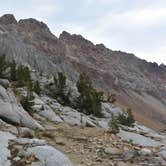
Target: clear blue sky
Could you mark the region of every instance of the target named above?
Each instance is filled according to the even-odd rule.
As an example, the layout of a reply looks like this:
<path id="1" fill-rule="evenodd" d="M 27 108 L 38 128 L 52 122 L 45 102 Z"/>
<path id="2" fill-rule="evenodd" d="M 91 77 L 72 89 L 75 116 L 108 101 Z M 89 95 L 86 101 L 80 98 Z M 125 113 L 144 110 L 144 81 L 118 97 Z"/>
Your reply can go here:
<path id="1" fill-rule="evenodd" d="M 95 43 L 103 43 L 108 47 L 114 50 L 120 50 L 132 53 L 141 58 L 150 61 L 154 61 L 159 63 L 166 63 L 166 0 L 6 0 L 0 2 L 0 15 L 8 13 L 13 13 L 17 19 L 26 18 L 32 17 L 44 22 L 47 23 L 53 33 L 57 36 L 64 30 L 65 30 L 71 33 L 81 34 L 81 35 Z"/>

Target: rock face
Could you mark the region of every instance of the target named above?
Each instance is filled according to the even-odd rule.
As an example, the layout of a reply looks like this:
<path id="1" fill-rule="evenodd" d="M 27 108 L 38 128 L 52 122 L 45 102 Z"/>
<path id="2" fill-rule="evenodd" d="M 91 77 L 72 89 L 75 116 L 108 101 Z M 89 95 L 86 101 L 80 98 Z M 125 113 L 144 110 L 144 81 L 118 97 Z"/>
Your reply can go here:
<path id="1" fill-rule="evenodd" d="M 3 15 L 0 19 L 0 23 L 3 24 L 7 25 L 8 24 L 17 24 L 17 20 L 15 18 L 12 14 L 7 14 Z"/>
<path id="2" fill-rule="evenodd" d="M 125 53 L 120 51 L 113 51 L 107 48 L 102 44 L 95 45 L 91 42 L 85 39 L 80 35 L 72 35 L 64 31 L 58 38 L 52 34 L 46 24 L 31 18 L 22 20 L 17 22 L 13 15 L 5 15 L 0 18 L 0 54 L 5 53 L 10 59 L 14 59 L 19 63 L 26 63 L 33 69 L 51 74 L 55 74 L 57 71 L 61 71 L 65 72 L 69 79 L 73 82 L 77 80 L 79 73 L 83 72 L 87 73 L 97 88 L 105 92 L 116 93 L 119 104 L 132 108 L 135 114 L 136 119 L 153 128 L 159 129 L 165 126 L 166 113 L 166 65 L 161 65 L 159 66 L 155 63 L 149 63 L 136 57 L 132 54 Z"/>

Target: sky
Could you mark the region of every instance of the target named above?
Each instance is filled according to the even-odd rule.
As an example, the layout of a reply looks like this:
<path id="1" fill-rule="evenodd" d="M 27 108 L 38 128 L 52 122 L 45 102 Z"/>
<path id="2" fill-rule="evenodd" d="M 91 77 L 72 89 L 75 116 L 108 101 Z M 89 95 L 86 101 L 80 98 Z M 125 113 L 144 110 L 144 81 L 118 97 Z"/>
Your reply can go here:
<path id="1" fill-rule="evenodd" d="M 35 18 L 46 23 L 49 27 L 52 32 L 57 36 L 64 30 L 69 32 L 73 34 L 80 34 L 95 44 L 102 43 L 107 47 L 113 50 L 119 50 L 135 54 L 136 56 L 151 62 L 156 62 L 159 64 L 163 63 L 166 64 L 166 0 L 6 0 L 4 1 L 0 0 L 0 15 L 9 13 L 14 14 L 17 20 L 25 18 Z"/>

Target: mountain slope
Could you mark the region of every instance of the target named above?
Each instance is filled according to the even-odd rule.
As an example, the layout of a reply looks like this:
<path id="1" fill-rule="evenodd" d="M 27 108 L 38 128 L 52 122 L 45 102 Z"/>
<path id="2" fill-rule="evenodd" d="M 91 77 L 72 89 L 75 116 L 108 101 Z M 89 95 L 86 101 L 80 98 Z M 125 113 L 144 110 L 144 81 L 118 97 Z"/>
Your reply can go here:
<path id="1" fill-rule="evenodd" d="M 166 65 L 161 65 L 159 66 L 155 63 L 149 63 L 136 57 L 132 54 L 125 53 L 120 51 L 114 51 L 107 48 L 102 44 L 95 45 L 91 42 L 78 35 L 72 35 L 64 31 L 58 38 L 51 33 L 47 25 L 34 19 L 28 19 L 17 21 L 13 15 L 5 15 L 0 18 L 0 52 L 1 54 L 5 53 L 8 57 L 13 58 L 19 63 L 28 63 L 33 68 L 41 72 L 45 72 L 51 74 L 61 71 L 65 72 L 71 81 L 75 82 L 80 72 L 86 72 L 90 77 L 97 89 L 104 91 L 107 95 L 108 92 L 116 94 L 120 105 L 127 107 L 131 107 L 135 113 L 136 119 L 146 125 L 155 129 L 160 129 L 165 127 L 166 115 Z"/>

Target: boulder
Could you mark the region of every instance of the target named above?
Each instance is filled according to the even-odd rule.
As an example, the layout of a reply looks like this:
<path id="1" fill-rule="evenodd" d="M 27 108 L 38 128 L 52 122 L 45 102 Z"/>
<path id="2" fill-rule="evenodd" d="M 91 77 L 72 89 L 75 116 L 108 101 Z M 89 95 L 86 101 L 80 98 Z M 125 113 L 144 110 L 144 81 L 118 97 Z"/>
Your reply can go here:
<path id="1" fill-rule="evenodd" d="M 50 146 L 46 145 L 44 146 L 35 146 L 37 147 L 28 148 L 27 152 L 30 154 L 34 154 L 36 158 L 42 162 L 45 166 L 72 166 L 72 164 L 68 157 L 61 152 Z"/>
<path id="2" fill-rule="evenodd" d="M 1 85 L 5 88 L 9 87 L 10 85 L 9 81 L 6 79 L 0 79 L 0 85 Z"/>
<path id="3" fill-rule="evenodd" d="M 123 160 L 126 161 L 133 159 L 137 154 L 137 152 L 133 150 L 126 150 L 124 151 Z"/>
<path id="4" fill-rule="evenodd" d="M 43 130 L 43 127 L 29 115 L 17 101 L 17 100 L 12 90 L 11 89 L 7 90 L 1 86 L 0 87 L 0 118 L 8 123 L 18 125 L 24 126 L 33 129 L 38 129 Z"/>
<path id="5" fill-rule="evenodd" d="M 36 111 L 37 111 L 38 114 L 50 120 L 50 121 L 57 122 L 62 122 L 62 119 L 54 112 L 50 106 L 39 98 L 39 96 L 35 95 L 35 97 L 33 109 Z"/>
<path id="6" fill-rule="evenodd" d="M 0 131 L 0 165 L 3 166 L 10 166 L 11 164 L 10 160 L 7 159 L 10 158 L 11 154 L 10 156 L 10 150 L 8 148 L 8 144 L 9 140 L 15 139 L 15 136 L 8 132 L 4 132 Z"/>
<path id="7" fill-rule="evenodd" d="M 132 141 L 132 143 L 136 144 L 140 146 L 149 147 L 158 147 L 162 145 L 163 145 L 163 144 L 148 137 L 146 137 L 142 135 L 136 133 L 124 131 L 122 129 L 118 135 L 123 139 L 121 140 Z"/>
<path id="8" fill-rule="evenodd" d="M 162 157 L 166 162 L 166 150 L 163 150 L 158 153 L 160 157 Z"/>
<path id="9" fill-rule="evenodd" d="M 123 113 L 122 109 L 118 107 L 112 106 L 111 104 L 107 103 L 102 103 L 102 111 L 105 117 L 107 118 L 111 118 L 113 113 L 114 116 L 118 116 L 118 115 Z"/>
<path id="10" fill-rule="evenodd" d="M 18 138 L 14 140 L 17 144 L 21 145 L 30 144 L 34 146 L 38 146 L 45 145 L 45 143 L 46 145 L 45 140 L 35 139 L 37 138 L 32 139 L 24 138 Z"/>
<path id="11" fill-rule="evenodd" d="M 24 127 L 23 127 L 19 129 L 20 135 L 21 137 L 26 138 L 31 138 L 35 137 L 35 132 L 32 130 L 28 128 Z"/>

